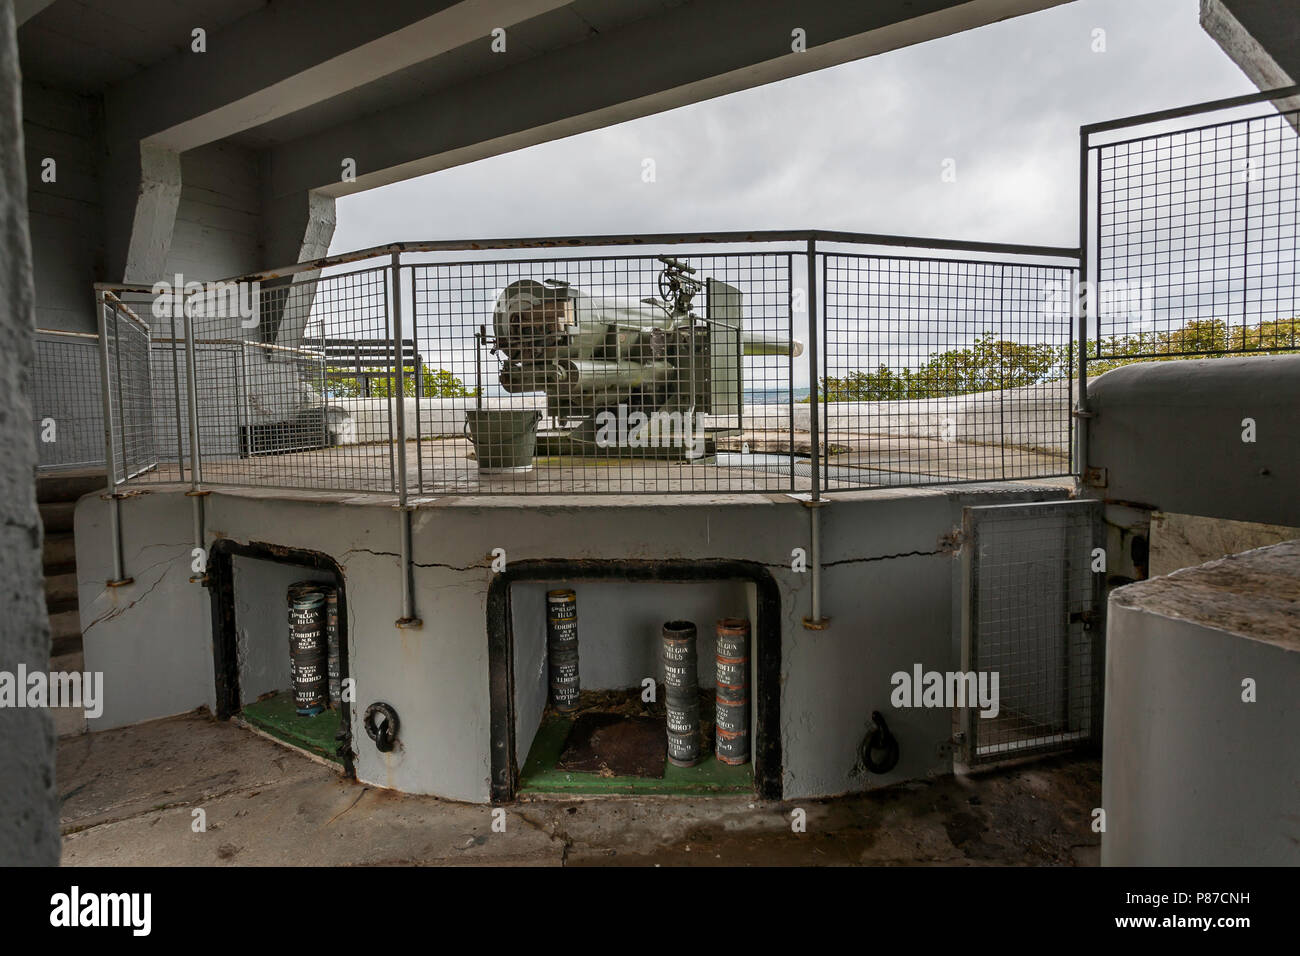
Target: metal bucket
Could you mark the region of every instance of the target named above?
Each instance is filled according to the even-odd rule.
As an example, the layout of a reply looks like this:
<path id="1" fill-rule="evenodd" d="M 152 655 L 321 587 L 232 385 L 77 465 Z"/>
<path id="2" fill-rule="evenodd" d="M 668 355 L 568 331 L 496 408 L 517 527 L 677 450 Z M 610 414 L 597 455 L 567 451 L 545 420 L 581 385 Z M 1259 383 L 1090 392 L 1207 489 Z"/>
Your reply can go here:
<path id="1" fill-rule="evenodd" d="M 734 766 L 749 763 L 749 735 L 748 730 L 737 733 L 728 732 L 718 728 L 716 732 L 715 751 L 717 760 L 721 763 Z"/>
<path id="2" fill-rule="evenodd" d="M 691 705 L 676 706 L 672 704 L 666 705 L 666 718 L 668 733 L 673 734 L 689 735 L 696 733 L 700 726 L 700 709 L 698 700 Z"/>
<path id="3" fill-rule="evenodd" d="M 295 705 L 299 716 L 314 716 L 324 711 L 327 700 L 327 653 L 325 629 L 325 596 L 315 582 L 297 582 L 288 589 L 290 633 L 290 665 Z"/>
<path id="4" fill-rule="evenodd" d="M 729 701 L 719 698 L 716 703 L 716 723 L 719 728 L 732 733 L 749 730 L 749 703 L 748 699 L 737 701 Z"/>
<path id="5" fill-rule="evenodd" d="M 576 603 L 576 593 L 569 589 L 559 589 L 546 592 L 547 618 L 547 649 L 550 701 L 557 711 L 568 713 L 577 709 L 580 690 Z"/>
<path id="6" fill-rule="evenodd" d="M 748 655 L 750 635 L 750 625 L 747 619 L 725 618 L 716 622 L 716 651 L 718 657 L 734 660 L 747 659 Z"/>
<path id="7" fill-rule="evenodd" d="M 686 767 L 696 765 L 700 759 L 700 717 L 695 624 L 687 621 L 671 621 L 664 624 L 662 629 L 661 654 L 665 677 L 665 702 L 669 761 L 675 765 Z"/>
<path id="8" fill-rule="evenodd" d="M 687 734 L 667 733 L 667 750 L 669 762 L 676 766 L 683 767 L 691 767 L 699 763 L 701 758 L 701 750 L 698 729 L 693 733 Z"/>
<path id="9" fill-rule="evenodd" d="M 537 441 L 537 426 L 541 416 L 540 409 L 467 409 L 464 432 L 474 447 L 480 473 L 518 473 L 532 471 Z"/>
<path id="10" fill-rule="evenodd" d="M 748 762 L 750 717 L 749 702 L 749 657 L 750 625 L 746 619 L 722 619 L 716 623 L 716 724 L 715 753 L 720 762 L 731 765 L 739 765 Z"/>

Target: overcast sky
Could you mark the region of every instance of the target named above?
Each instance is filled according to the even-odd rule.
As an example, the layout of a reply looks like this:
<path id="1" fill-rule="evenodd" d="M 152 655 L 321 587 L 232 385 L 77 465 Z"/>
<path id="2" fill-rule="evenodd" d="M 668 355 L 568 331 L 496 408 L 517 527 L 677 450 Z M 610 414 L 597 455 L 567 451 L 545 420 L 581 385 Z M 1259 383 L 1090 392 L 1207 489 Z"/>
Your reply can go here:
<path id="1" fill-rule="evenodd" d="M 1077 149 L 1080 124 L 1255 91 L 1253 86 L 1198 24 L 1198 0 L 1078 0 L 1069 4 L 935 41 L 339 199 L 333 253 L 399 240 L 606 233 L 813 228 L 1070 246 L 1077 244 Z M 642 182 L 642 162 L 654 158 L 657 181 Z M 945 159 L 955 160 L 956 182 L 941 180 Z M 1105 31 L 1105 52 L 1093 52 L 1097 29 Z"/>

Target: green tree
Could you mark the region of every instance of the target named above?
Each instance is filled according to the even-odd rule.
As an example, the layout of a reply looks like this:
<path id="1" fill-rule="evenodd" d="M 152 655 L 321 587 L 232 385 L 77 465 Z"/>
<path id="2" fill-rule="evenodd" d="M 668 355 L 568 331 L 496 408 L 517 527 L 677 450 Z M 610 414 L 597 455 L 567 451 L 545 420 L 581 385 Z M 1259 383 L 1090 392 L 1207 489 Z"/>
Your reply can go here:
<path id="1" fill-rule="evenodd" d="M 922 367 L 895 369 L 882 364 L 873 371 L 850 371 L 842 377 L 827 376 L 820 381 L 823 401 L 880 401 L 947 397 L 1055 381 L 1071 375 L 1072 352 L 1070 345 L 1028 344 L 999 338 L 987 331 L 965 348 L 932 353 Z M 1102 358 L 1088 362 L 1090 377 L 1121 366 L 1141 362 L 1300 352 L 1300 318 L 1265 321 L 1253 326 L 1230 326 L 1220 319 L 1190 320 L 1177 329 L 1108 336 L 1102 339 Z M 1097 353 L 1095 340 L 1085 343 L 1090 355 Z"/>
<path id="2" fill-rule="evenodd" d="M 420 394 L 424 397 L 441 398 L 474 397 L 477 390 L 465 386 L 461 379 L 445 369 L 429 369 L 421 364 L 422 388 Z M 328 380 L 328 391 L 334 397 L 355 398 L 365 396 L 364 382 L 355 375 L 355 370 L 348 368 L 328 368 L 327 372 Z M 392 396 L 396 376 L 380 373 L 370 377 L 369 397 L 383 398 Z M 416 397 L 416 376 L 408 374 L 403 379 L 403 393 L 405 397 Z"/>
<path id="3" fill-rule="evenodd" d="M 822 378 L 822 394 L 825 401 L 877 401 L 945 397 L 1033 384 L 1065 375 L 1068 352 L 1049 344 L 1028 344 L 997 338 L 989 331 L 977 337 L 970 347 L 932 353 L 920 368 L 896 370 L 882 364 L 873 372 L 852 371 L 841 377 Z"/>

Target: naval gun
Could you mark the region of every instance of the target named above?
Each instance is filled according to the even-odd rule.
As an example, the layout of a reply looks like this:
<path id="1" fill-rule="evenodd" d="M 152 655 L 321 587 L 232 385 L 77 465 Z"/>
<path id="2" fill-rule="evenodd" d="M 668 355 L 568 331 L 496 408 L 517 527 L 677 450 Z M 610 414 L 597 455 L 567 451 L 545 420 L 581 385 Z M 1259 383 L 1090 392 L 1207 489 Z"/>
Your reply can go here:
<path id="1" fill-rule="evenodd" d="M 609 455 L 694 460 L 714 453 L 716 435 L 739 433 L 743 422 L 743 356 L 799 356 L 803 345 L 791 339 L 745 329 L 742 291 L 714 278 L 698 278 L 696 269 L 676 259 L 661 255 L 657 294 L 636 302 L 590 294 L 562 280 L 521 279 L 511 283 L 497 296 L 490 333 L 481 326 L 478 339 L 500 363 L 498 382 L 511 395 L 545 393 L 548 425 L 538 430 L 538 455 Z M 704 306 L 697 313 L 694 300 L 703 292 Z"/>

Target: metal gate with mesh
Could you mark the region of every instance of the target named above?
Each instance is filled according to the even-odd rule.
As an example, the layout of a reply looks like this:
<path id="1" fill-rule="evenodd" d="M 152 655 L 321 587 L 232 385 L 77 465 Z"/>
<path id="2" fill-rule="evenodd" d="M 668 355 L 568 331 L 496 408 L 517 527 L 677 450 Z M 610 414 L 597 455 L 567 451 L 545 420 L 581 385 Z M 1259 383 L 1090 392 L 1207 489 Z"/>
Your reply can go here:
<path id="1" fill-rule="evenodd" d="M 110 485 L 116 485 L 155 468 L 158 462 L 155 443 L 152 380 L 150 364 L 151 332 L 148 326 L 114 295 L 102 298 L 100 322 L 103 403 L 108 415 L 110 439 L 105 446 Z"/>
<path id="2" fill-rule="evenodd" d="M 976 765 L 1071 748 L 1100 740 L 1104 649 L 1104 559 L 1093 551 L 1105 545 L 1101 501 L 1071 500 L 1038 503 L 968 507 L 964 512 L 962 549 L 965 596 L 962 626 L 962 670 L 968 673 L 998 675 L 997 715 L 983 717 L 978 707 L 964 710 L 965 762 Z"/>

